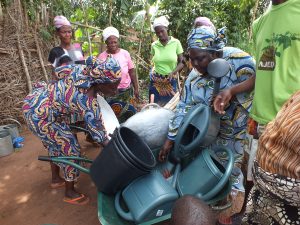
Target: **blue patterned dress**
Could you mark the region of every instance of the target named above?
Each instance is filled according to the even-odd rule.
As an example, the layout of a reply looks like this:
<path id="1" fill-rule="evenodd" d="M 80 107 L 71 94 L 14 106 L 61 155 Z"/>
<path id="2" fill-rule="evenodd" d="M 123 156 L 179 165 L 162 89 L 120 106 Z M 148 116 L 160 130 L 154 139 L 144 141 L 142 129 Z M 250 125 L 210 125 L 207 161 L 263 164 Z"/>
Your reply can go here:
<path id="1" fill-rule="evenodd" d="M 221 118 L 221 127 L 216 142 L 212 147 L 215 145 L 227 146 L 234 152 L 236 165 L 232 172 L 233 184 L 233 188 L 244 190 L 242 182 L 243 179 L 239 164 L 241 163 L 243 154 L 243 146 L 245 143 L 248 112 L 251 106 L 252 99 L 250 93 L 243 93 L 236 96 L 236 100 L 231 102 L 231 103 L 226 109 L 226 113 Z M 170 119 L 168 137 L 170 140 L 174 140 L 177 134 L 178 128 L 189 109 L 195 105 L 201 103 L 206 105 L 210 105 L 214 84 L 213 79 L 201 76 L 194 68 L 190 73 L 185 83 L 182 95 L 176 109 L 174 118 Z M 231 47 L 223 47 L 223 58 L 231 65 L 231 70 L 221 79 L 220 90 L 229 88 L 248 79 L 251 76 L 255 74 L 255 61 L 249 54 L 239 49 Z M 221 158 L 226 156 L 224 156 L 218 154 Z"/>

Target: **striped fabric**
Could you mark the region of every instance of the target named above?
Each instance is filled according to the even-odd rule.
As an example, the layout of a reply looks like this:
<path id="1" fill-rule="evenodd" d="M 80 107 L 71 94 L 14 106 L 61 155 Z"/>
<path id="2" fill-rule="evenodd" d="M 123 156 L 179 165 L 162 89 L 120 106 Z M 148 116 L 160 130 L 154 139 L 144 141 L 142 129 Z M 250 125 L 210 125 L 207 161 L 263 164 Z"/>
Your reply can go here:
<path id="1" fill-rule="evenodd" d="M 298 91 L 284 104 L 282 108 L 279 112 L 274 120 L 268 124 L 265 131 L 262 135 L 259 140 L 259 144 L 257 158 L 260 167 L 269 172 L 293 178 L 298 179 L 300 178 L 300 91 Z"/>

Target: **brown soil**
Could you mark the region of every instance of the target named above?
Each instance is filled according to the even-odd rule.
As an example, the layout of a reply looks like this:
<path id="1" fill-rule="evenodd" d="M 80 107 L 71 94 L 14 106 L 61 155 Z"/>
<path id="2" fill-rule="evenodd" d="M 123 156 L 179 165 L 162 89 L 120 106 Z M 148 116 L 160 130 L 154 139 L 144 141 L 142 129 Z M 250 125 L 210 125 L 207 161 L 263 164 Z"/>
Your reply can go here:
<path id="1" fill-rule="evenodd" d="M 100 225 L 97 215 L 98 211 L 97 204 L 97 193 L 95 185 L 92 182 L 89 175 L 81 173 L 78 182 L 76 186 L 79 191 L 88 195 L 90 199 L 89 203 L 83 206 L 73 205 L 63 202 L 64 192 L 64 188 L 54 190 L 49 187 L 51 175 L 49 163 L 36 160 L 39 155 L 47 155 L 39 139 L 27 130 L 20 134 L 25 137 L 25 142 L 24 147 L 10 155 L 5 157 L 0 157 L 0 225 L 44 225 L 48 224 L 59 225 Z M 81 132 L 78 136 L 82 151 L 86 154 L 88 158 L 94 159 L 100 153 L 100 147 L 96 147 L 84 140 L 85 137 Z M 159 223 L 166 225 L 169 222 Z"/>
<path id="2" fill-rule="evenodd" d="M 40 225 L 44 224 L 67 225 L 95 225 L 100 224 L 97 215 L 97 195 L 96 188 L 87 174 L 81 173 L 78 183 L 76 185 L 78 190 L 86 194 L 90 197 L 90 201 L 87 205 L 81 206 L 68 204 L 62 201 L 64 196 L 64 188 L 52 190 L 49 186 L 51 176 L 49 163 L 36 160 L 39 155 L 47 155 L 39 139 L 33 135 L 28 131 L 21 132 L 25 139 L 25 146 L 18 151 L 8 156 L 0 158 L 0 225 Z M 98 154 L 101 149 L 85 141 L 83 134 L 78 134 L 80 144 L 82 148 L 82 152 L 85 152 L 88 157 L 94 159 Z"/>

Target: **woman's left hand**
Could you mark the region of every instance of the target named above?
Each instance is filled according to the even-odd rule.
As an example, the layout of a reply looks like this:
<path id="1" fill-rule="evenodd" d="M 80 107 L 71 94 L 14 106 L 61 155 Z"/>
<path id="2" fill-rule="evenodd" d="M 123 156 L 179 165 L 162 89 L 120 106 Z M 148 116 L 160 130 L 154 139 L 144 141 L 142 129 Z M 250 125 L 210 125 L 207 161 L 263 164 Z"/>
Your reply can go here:
<path id="1" fill-rule="evenodd" d="M 109 139 L 107 139 L 101 143 L 103 147 L 107 146 L 109 142 Z"/>
<path id="2" fill-rule="evenodd" d="M 134 89 L 134 95 L 136 99 L 139 99 L 139 90 L 138 89 Z"/>
<path id="3" fill-rule="evenodd" d="M 221 114 L 225 114 L 225 108 L 228 104 L 232 97 L 232 94 L 231 89 L 225 89 L 216 96 L 213 103 L 214 108 L 217 113 Z"/>
<path id="4" fill-rule="evenodd" d="M 171 80 L 174 78 L 175 78 L 176 73 L 172 72 L 168 74 L 168 79 Z"/>

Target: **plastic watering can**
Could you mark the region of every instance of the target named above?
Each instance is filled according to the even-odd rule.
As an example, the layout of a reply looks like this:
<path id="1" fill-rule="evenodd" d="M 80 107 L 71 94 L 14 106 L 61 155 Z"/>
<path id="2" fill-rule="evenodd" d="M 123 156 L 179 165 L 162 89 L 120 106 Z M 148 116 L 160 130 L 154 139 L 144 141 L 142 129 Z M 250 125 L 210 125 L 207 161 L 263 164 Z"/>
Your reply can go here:
<path id="1" fill-rule="evenodd" d="M 179 128 L 175 141 L 174 149 L 174 153 L 175 157 L 183 158 L 184 157 L 191 154 L 195 149 L 199 149 L 199 146 L 206 147 L 212 144 L 215 140 L 218 134 L 220 126 L 220 116 L 211 109 L 211 107 L 203 104 L 198 104 L 189 110 L 189 111 L 185 116 Z M 223 59 L 219 58 L 212 61 L 208 64 L 207 70 L 210 77 L 214 78 L 214 83 L 213 96 L 217 95 L 219 91 L 220 87 L 221 78 L 227 74 L 230 70 L 230 66 L 228 62 Z"/>
<path id="2" fill-rule="evenodd" d="M 226 152 L 228 157 L 228 162 L 226 168 L 221 164 L 211 151 L 210 149 L 202 150 L 200 154 L 183 170 L 180 173 L 177 180 L 177 190 L 180 196 L 187 195 L 187 194 L 195 196 L 205 201 L 209 200 L 215 197 L 224 187 L 227 183 L 232 171 L 234 162 L 234 157 L 232 151 L 228 148 L 222 147 L 218 147 L 214 150 Z"/>
<path id="3" fill-rule="evenodd" d="M 220 118 L 217 114 L 212 111 L 210 107 L 202 104 L 200 104 L 195 106 L 191 109 L 189 111 L 185 116 L 179 128 L 175 141 L 174 149 L 174 153 L 175 157 L 183 158 L 184 157 L 191 154 L 191 152 L 197 149 L 200 147 L 204 147 L 208 146 L 214 142 L 218 134 L 220 126 Z"/>

